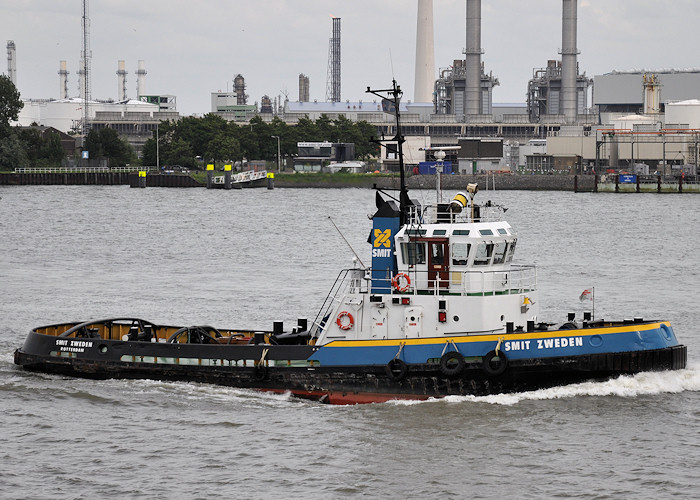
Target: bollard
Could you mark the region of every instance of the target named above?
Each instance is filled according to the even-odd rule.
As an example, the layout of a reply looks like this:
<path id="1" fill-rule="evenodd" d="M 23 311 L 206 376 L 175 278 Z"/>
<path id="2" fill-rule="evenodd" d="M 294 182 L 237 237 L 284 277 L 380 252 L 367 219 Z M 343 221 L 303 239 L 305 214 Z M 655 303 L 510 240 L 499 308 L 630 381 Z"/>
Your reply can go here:
<path id="1" fill-rule="evenodd" d="M 229 164 L 224 166 L 224 189 L 231 189 L 232 167 L 233 166 Z"/>
<path id="2" fill-rule="evenodd" d="M 267 172 L 267 189 L 270 190 L 274 189 L 274 174 L 273 172 L 269 172 L 268 174 Z"/>
<path id="3" fill-rule="evenodd" d="M 213 179 L 214 165 L 212 164 L 208 164 L 206 168 L 207 174 L 207 181 L 206 188 L 208 189 L 212 189 L 213 185 Z"/>

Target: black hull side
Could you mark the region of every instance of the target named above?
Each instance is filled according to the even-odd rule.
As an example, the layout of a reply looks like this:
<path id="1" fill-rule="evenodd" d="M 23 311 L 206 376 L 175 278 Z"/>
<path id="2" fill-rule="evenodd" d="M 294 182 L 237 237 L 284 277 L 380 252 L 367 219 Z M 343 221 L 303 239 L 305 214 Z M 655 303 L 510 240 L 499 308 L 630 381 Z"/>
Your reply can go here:
<path id="1" fill-rule="evenodd" d="M 234 387 L 277 392 L 290 392 L 298 396 L 338 403 L 378 402 L 393 399 L 423 399 L 453 395 L 484 395 L 533 390 L 592 380 L 603 380 L 623 374 L 632 374 L 644 371 L 676 370 L 685 368 L 687 360 L 687 347 L 682 345 L 664 349 L 555 358 L 546 358 L 510 361 L 504 373 L 496 375 L 487 373 L 480 363 L 468 363 L 458 375 L 445 376 L 437 365 L 409 365 L 405 373 L 392 373 L 384 367 L 370 366 L 335 367 L 305 367 L 271 366 L 267 367 L 169 365 L 100 360 L 85 360 L 78 358 L 61 358 L 28 354 L 20 350 L 15 352 L 15 363 L 28 370 L 46 372 L 93 379 L 146 379 L 208 383 Z"/>

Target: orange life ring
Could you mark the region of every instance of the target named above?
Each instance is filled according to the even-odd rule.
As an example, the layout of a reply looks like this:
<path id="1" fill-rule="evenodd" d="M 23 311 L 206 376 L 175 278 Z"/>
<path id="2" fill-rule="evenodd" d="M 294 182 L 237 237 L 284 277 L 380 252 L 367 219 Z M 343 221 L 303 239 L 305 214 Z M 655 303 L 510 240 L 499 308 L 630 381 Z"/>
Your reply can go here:
<path id="1" fill-rule="evenodd" d="M 411 282 L 409 275 L 405 273 L 399 273 L 394 276 L 392 280 L 392 284 L 397 291 L 401 292 L 405 292 L 409 289 Z M 405 279 L 405 285 L 400 285 L 400 280 Z"/>
<path id="2" fill-rule="evenodd" d="M 353 327 L 354 319 L 352 315 L 347 311 L 342 311 L 338 316 L 336 322 L 338 327 L 342 330 L 348 330 Z M 347 317 L 349 321 L 346 323 L 342 322 L 345 317 Z"/>

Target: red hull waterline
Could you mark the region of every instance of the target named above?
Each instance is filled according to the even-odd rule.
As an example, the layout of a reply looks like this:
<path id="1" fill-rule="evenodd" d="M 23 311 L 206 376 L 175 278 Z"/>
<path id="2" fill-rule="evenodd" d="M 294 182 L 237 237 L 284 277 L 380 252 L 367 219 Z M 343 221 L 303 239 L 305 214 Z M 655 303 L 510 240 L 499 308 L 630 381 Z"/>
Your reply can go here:
<path id="1" fill-rule="evenodd" d="M 383 403 L 394 400 L 424 401 L 434 397 L 433 396 L 404 394 L 370 393 L 366 392 L 353 393 L 333 391 L 307 391 L 276 389 L 255 389 L 265 392 L 280 394 L 290 394 L 301 399 L 311 400 L 334 405 L 350 405 L 374 403 Z"/>

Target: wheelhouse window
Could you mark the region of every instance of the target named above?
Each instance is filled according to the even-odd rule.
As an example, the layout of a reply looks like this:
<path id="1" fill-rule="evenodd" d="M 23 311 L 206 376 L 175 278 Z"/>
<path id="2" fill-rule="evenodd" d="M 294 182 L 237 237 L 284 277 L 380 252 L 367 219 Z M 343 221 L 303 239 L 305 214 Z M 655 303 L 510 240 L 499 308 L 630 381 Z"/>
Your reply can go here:
<path id="1" fill-rule="evenodd" d="M 474 260 L 474 266 L 489 265 L 490 261 L 493 254 L 494 244 L 492 243 L 479 243 L 476 248 L 476 252 Z"/>
<path id="2" fill-rule="evenodd" d="M 507 244 L 505 241 L 501 241 L 494 244 L 494 253 L 493 264 L 500 264 L 504 263 L 506 258 Z"/>
<path id="3" fill-rule="evenodd" d="M 408 242 L 406 243 L 401 243 L 401 250 L 403 262 L 406 265 L 426 264 L 426 252 L 425 243 L 421 242 Z"/>
<path id="4" fill-rule="evenodd" d="M 470 247 L 471 245 L 467 243 L 453 243 L 451 252 L 452 260 L 452 265 L 462 265 L 466 266 L 468 262 Z"/>

